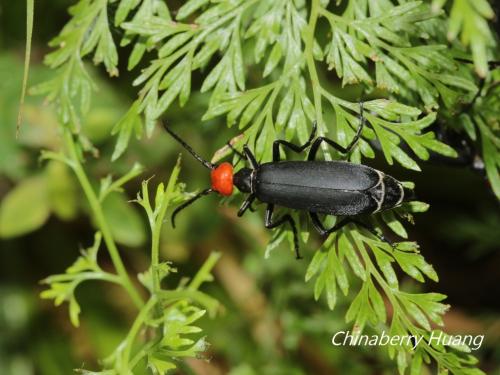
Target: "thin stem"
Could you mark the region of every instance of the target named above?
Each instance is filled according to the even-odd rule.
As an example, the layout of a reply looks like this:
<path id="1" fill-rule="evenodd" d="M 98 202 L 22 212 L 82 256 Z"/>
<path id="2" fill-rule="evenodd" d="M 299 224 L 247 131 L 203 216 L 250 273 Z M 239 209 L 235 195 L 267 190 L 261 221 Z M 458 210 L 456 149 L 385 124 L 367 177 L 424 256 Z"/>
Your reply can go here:
<path id="1" fill-rule="evenodd" d="M 148 301 L 142 308 L 136 318 L 125 340 L 126 344 L 123 353 L 123 362 L 124 368 L 128 367 L 129 360 L 134 341 L 139 331 L 146 319 L 149 312 L 155 305 L 158 299 L 153 295 Z"/>
<path id="2" fill-rule="evenodd" d="M 129 367 L 130 369 L 134 369 L 137 364 L 147 355 L 149 354 L 149 350 L 155 345 L 157 344 L 157 340 L 153 340 L 155 341 L 151 341 L 146 344 L 137 352 L 129 363 Z"/>
<path id="3" fill-rule="evenodd" d="M 316 115 L 316 122 L 317 120 L 320 135 L 324 135 L 324 126 L 322 112 L 321 88 L 314 60 L 313 51 L 315 30 L 319 14 L 320 4 L 320 0 L 313 0 L 312 3 L 310 16 L 308 24 L 308 34 L 305 43 L 305 53 L 307 66 L 311 82 L 311 85 L 313 93 L 314 104 Z"/>
<path id="4" fill-rule="evenodd" d="M 109 226 L 106 220 L 98 198 L 80 162 L 73 137 L 68 129 L 64 129 L 64 140 L 69 153 L 70 165 L 78 179 L 90 206 L 102 235 L 108 251 L 112 260 L 114 266 L 124 288 L 130 296 L 137 308 L 143 307 L 143 301 L 137 290 L 133 285 L 128 275 L 114 240 Z"/>
<path id="5" fill-rule="evenodd" d="M 264 107 L 254 122 L 254 126 L 259 126 L 272 109 L 277 96 L 281 90 L 283 86 L 284 80 L 285 74 L 282 78 L 266 86 L 269 88 L 265 94 L 265 97 L 267 97 L 271 91 L 269 98 Z"/>
<path id="6" fill-rule="evenodd" d="M 103 191 L 99 192 L 99 198 L 100 202 L 104 201 L 108 194 L 115 191 L 120 191 L 121 187 L 130 180 L 138 175 L 143 172 L 143 167 L 137 162 L 128 173 L 114 181 Z"/>
<path id="7" fill-rule="evenodd" d="M 196 290 L 200 287 L 203 282 L 212 280 L 211 271 L 215 264 L 221 256 L 221 252 L 212 252 L 201 268 L 190 283 L 188 289 L 192 290 Z"/>
<path id="8" fill-rule="evenodd" d="M 359 104 L 357 104 L 344 100 L 333 95 L 323 88 L 320 88 L 320 91 L 325 98 L 333 105 L 337 104 L 350 109 L 356 112 L 359 112 Z"/>
<path id="9" fill-rule="evenodd" d="M 74 274 L 63 274 L 51 276 L 42 281 L 47 283 L 58 282 L 67 282 L 77 280 L 80 282 L 87 280 L 99 280 L 106 281 L 122 285 L 122 279 L 117 275 L 111 274 L 106 272 L 100 271 L 95 272 L 91 271 L 86 271 L 88 272 L 83 272 L 79 273 L 76 279 Z"/>
<path id="10" fill-rule="evenodd" d="M 19 107 L 17 123 L 16 128 L 16 138 L 18 138 L 22 121 L 23 113 L 23 109 L 26 95 L 26 91 L 28 84 L 29 72 L 31 52 L 32 36 L 34 19 L 34 0 L 27 0 L 27 9 L 26 32 L 26 41 L 25 56 L 23 78 L 21 97 L 19 103 Z"/>
<path id="11" fill-rule="evenodd" d="M 153 284 L 153 294 L 157 293 L 160 289 L 160 281 L 158 276 L 159 256 L 159 250 L 161 231 L 162 225 L 164 221 L 165 215 L 170 202 L 180 169 L 177 166 L 173 171 L 163 196 L 163 200 L 160 205 L 159 210 L 151 227 L 152 234 L 151 257 L 151 268 Z"/>

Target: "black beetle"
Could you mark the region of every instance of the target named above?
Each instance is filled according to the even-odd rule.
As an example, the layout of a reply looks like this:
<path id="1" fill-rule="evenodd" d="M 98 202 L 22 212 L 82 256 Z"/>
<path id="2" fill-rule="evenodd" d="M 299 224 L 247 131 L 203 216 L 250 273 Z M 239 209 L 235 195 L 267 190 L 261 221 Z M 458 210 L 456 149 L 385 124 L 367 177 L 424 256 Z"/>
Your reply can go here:
<path id="1" fill-rule="evenodd" d="M 348 154 L 357 142 L 364 126 L 363 107 L 361 102 L 360 107 L 360 125 L 351 143 L 345 148 L 334 141 L 324 137 L 315 138 L 316 122 L 307 142 L 301 146 L 282 140 L 275 140 L 273 144 L 273 161 L 259 164 L 246 144 L 243 149 L 243 153 L 233 150 L 247 159 L 252 168 L 243 168 L 233 174 L 233 166 L 226 162 L 216 165 L 203 159 L 177 135 L 164 125 L 165 130 L 206 167 L 211 170 L 211 186 L 176 208 L 172 215 L 172 224 L 175 228 L 175 216 L 183 209 L 201 197 L 214 192 L 227 196 L 232 195 L 234 185 L 242 192 L 249 194 L 238 211 L 238 216 L 242 216 L 255 199 L 267 204 L 265 216 L 265 227 L 271 229 L 288 222 L 293 232 L 296 257 L 300 258 L 296 225 L 292 217 L 287 213 L 274 221 L 272 216 L 275 205 L 309 212 L 314 228 L 322 235 L 326 236 L 350 223 L 355 223 L 365 228 L 382 240 L 387 241 L 367 224 L 353 218 L 358 215 L 374 213 L 399 206 L 402 202 L 414 199 L 413 191 L 406 188 L 396 179 L 380 171 L 364 165 L 341 161 L 318 161 L 314 160 L 321 143 L 325 142 L 341 153 Z M 311 145 L 307 161 L 280 161 L 280 145 L 285 146 L 296 152 L 301 152 Z M 325 228 L 317 214 L 346 216 L 330 228 Z"/>

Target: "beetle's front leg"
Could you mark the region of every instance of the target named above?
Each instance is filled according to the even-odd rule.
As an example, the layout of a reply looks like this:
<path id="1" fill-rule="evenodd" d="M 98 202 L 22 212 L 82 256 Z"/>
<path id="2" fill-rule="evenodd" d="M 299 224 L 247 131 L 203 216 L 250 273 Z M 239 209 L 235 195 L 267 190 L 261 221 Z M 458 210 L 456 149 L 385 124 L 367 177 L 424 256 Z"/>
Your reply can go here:
<path id="1" fill-rule="evenodd" d="M 248 161 L 253 169 L 257 169 L 259 166 L 259 164 L 256 159 L 252 152 L 250 151 L 249 147 L 245 144 L 243 147 L 243 152 Z"/>
<path id="2" fill-rule="evenodd" d="M 268 204 L 265 215 L 265 227 L 269 229 L 275 228 L 287 222 L 289 223 L 292 229 L 294 242 L 294 247 L 297 259 L 302 259 L 299 251 L 299 247 L 298 236 L 296 226 L 294 221 L 292 217 L 288 214 L 284 215 L 275 221 L 273 223 L 272 217 L 274 208 L 274 204 Z"/>
<path id="3" fill-rule="evenodd" d="M 245 213 L 247 209 L 253 210 L 251 206 L 256 197 L 252 194 L 250 194 L 245 200 L 238 211 L 237 216 L 240 217 Z"/>
<path id="4" fill-rule="evenodd" d="M 308 155 L 308 161 L 315 160 L 317 152 L 322 142 L 325 142 L 339 152 L 346 155 L 349 154 L 358 141 L 361 135 L 361 133 L 366 121 L 365 117 L 363 115 L 363 102 L 360 102 L 360 111 L 359 118 L 360 124 L 353 139 L 347 147 L 344 147 L 336 142 L 328 138 L 324 137 L 318 137 L 312 145 Z"/>
<path id="5" fill-rule="evenodd" d="M 284 140 L 275 140 L 273 143 L 273 161 L 275 162 L 280 160 L 280 145 L 286 146 L 292 150 L 298 153 L 302 152 L 308 147 L 309 147 L 313 140 L 315 136 L 317 128 L 317 124 L 314 120 L 311 133 L 307 142 L 300 146 Z"/>

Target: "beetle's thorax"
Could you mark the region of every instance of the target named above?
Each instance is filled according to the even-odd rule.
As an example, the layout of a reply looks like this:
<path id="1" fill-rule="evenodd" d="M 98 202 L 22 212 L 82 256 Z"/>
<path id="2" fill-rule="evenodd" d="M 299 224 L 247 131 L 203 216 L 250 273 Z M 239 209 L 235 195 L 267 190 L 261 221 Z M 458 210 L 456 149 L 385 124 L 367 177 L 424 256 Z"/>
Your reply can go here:
<path id="1" fill-rule="evenodd" d="M 248 168 L 243 168 L 234 174 L 233 181 L 234 185 L 243 193 L 253 193 L 254 189 L 254 181 L 255 170 Z"/>
<path id="2" fill-rule="evenodd" d="M 211 188 L 215 191 L 222 195 L 226 196 L 230 196 L 233 191 L 233 168 L 231 164 L 227 162 L 223 162 L 211 171 Z"/>

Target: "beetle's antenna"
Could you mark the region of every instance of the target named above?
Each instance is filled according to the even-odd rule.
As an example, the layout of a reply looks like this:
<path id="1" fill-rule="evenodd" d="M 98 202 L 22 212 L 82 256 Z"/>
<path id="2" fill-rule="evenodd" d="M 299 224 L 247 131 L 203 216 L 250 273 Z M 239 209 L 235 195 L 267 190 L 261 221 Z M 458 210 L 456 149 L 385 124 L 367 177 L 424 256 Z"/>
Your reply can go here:
<path id="1" fill-rule="evenodd" d="M 239 151 L 228 141 L 227 144 L 228 147 L 239 157 L 235 164 L 236 165 L 242 160 L 240 159 L 245 159 L 245 155 Z"/>
<path id="2" fill-rule="evenodd" d="M 183 140 L 169 128 L 162 122 L 161 123 L 162 125 L 167 132 L 185 148 L 191 155 L 207 168 L 211 170 L 213 170 L 216 166 L 216 165 L 204 159 L 199 155 Z"/>
<path id="3" fill-rule="evenodd" d="M 172 226 L 175 230 L 175 218 L 178 213 L 182 210 L 190 205 L 200 198 L 213 192 L 214 191 L 211 187 L 200 192 L 193 197 L 188 200 L 175 209 L 173 213 L 172 212 L 171 220 Z"/>

